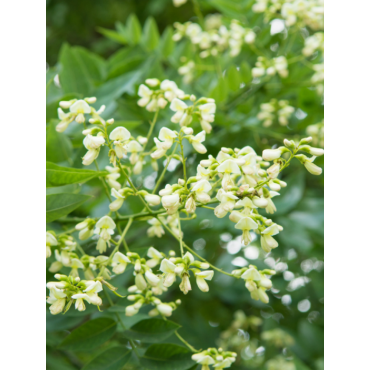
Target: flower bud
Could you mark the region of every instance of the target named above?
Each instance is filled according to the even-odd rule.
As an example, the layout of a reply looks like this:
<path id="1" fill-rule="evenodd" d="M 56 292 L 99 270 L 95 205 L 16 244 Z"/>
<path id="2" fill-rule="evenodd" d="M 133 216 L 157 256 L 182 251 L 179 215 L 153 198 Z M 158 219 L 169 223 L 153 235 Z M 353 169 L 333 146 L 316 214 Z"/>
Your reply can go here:
<path id="1" fill-rule="evenodd" d="M 191 195 L 186 202 L 185 207 L 185 208 L 188 213 L 194 213 L 196 209 L 196 203 L 193 197 Z"/>
<path id="2" fill-rule="evenodd" d="M 110 125 L 114 123 L 114 119 L 112 118 L 106 121 L 107 126 L 108 125 Z"/>
<path id="3" fill-rule="evenodd" d="M 304 165 L 308 172 L 309 172 L 314 175 L 321 175 L 322 171 L 322 168 L 319 167 L 313 163 L 308 160 L 304 162 Z"/>
<path id="4" fill-rule="evenodd" d="M 295 143 L 292 139 L 291 141 L 287 139 L 284 139 L 284 145 L 289 149 L 295 149 Z"/>
<path id="5" fill-rule="evenodd" d="M 281 157 L 282 153 L 282 151 L 279 147 L 279 149 L 270 149 L 264 150 L 262 154 L 262 158 L 266 161 L 272 161 L 277 159 Z"/>
<path id="6" fill-rule="evenodd" d="M 183 127 L 182 130 L 186 135 L 192 135 L 193 133 L 193 129 L 190 127 Z"/>
<path id="7" fill-rule="evenodd" d="M 168 317 L 171 316 L 173 310 L 171 306 L 167 304 L 163 303 L 162 303 L 157 306 L 157 310 L 163 315 Z"/>
<path id="8" fill-rule="evenodd" d="M 145 82 L 148 86 L 153 87 L 157 86 L 161 83 L 160 82 L 158 79 L 154 78 L 148 78 L 150 79 L 146 79 Z"/>
<path id="9" fill-rule="evenodd" d="M 89 97 L 84 99 L 87 103 L 92 104 L 96 102 L 97 98 L 95 97 Z"/>
<path id="10" fill-rule="evenodd" d="M 160 204 L 161 200 L 161 198 L 157 195 L 151 194 L 149 194 L 145 196 L 145 201 L 151 206 L 155 206 Z"/>

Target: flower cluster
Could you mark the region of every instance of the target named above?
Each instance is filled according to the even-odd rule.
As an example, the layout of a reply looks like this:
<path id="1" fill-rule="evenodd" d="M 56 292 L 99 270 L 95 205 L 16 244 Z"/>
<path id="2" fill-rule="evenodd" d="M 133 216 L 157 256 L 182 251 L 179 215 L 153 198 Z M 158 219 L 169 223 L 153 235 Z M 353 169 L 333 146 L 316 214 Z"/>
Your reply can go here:
<path id="1" fill-rule="evenodd" d="M 279 123 L 279 124 L 283 126 L 287 126 L 290 118 L 294 112 L 294 107 L 290 106 L 288 100 L 281 100 L 273 99 L 269 101 L 271 102 L 260 104 L 260 111 L 257 115 L 257 118 L 262 121 L 264 127 L 270 127 L 276 119 Z"/>
<path id="2" fill-rule="evenodd" d="M 81 280 L 77 277 L 56 274 L 55 277 L 58 281 L 54 282 L 48 282 L 47 287 L 49 290 L 49 297 L 47 298 L 47 302 L 52 305 L 49 308 L 51 313 L 54 315 L 61 313 L 64 309 L 64 312 L 68 311 L 72 304 L 75 303 L 75 308 L 79 311 L 84 311 L 86 308 L 84 301 L 90 304 L 98 306 L 102 305 L 102 299 L 97 294 L 103 290 L 101 281 L 97 280 Z"/>
<path id="3" fill-rule="evenodd" d="M 222 347 L 217 349 L 215 348 L 209 348 L 206 350 L 193 355 L 192 358 L 196 363 L 202 365 L 202 370 L 210 370 L 209 365 L 213 366 L 215 370 L 221 370 L 230 367 L 235 361 L 237 354 L 234 352 L 223 351 Z"/>
<path id="4" fill-rule="evenodd" d="M 260 271 L 257 270 L 256 266 L 252 265 L 248 265 L 250 266 L 241 269 L 235 270 L 231 273 L 235 276 L 244 280 L 246 288 L 248 289 L 251 294 L 252 299 L 256 300 L 260 300 L 264 303 L 269 303 L 269 298 L 265 291 L 272 288 L 272 283 L 268 276 L 275 275 L 276 272 L 273 270 L 267 269 Z"/>
<path id="5" fill-rule="evenodd" d="M 267 22 L 275 17 L 279 14 L 284 19 L 287 26 L 292 26 L 296 25 L 300 27 L 304 27 L 306 26 L 314 30 L 318 30 L 323 29 L 324 23 L 324 0 L 256 0 L 255 4 L 253 5 L 252 10 L 257 13 L 265 13 L 265 21 Z"/>
<path id="6" fill-rule="evenodd" d="M 176 32 L 173 36 L 173 41 L 178 41 L 184 38 L 189 39 L 191 43 L 198 48 L 199 56 L 202 58 L 206 58 L 209 56 L 216 56 L 228 49 L 230 56 L 235 57 L 240 53 L 243 44 L 253 44 L 255 40 L 256 35 L 252 29 L 243 27 L 237 20 L 231 20 L 229 28 L 224 25 L 219 25 L 218 22 L 207 22 L 208 27 L 204 31 L 198 23 L 187 22 L 183 24 L 175 23 L 174 25 Z"/>
<path id="7" fill-rule="evenodd" d="M 288 68 L 288 64 L 287 59 L 283 56 L 276 57 L 270 60 L 262 56 L 258 56 L 256 64 L 254 68 L 252 68 L 252 76 L 255 78 L 259 78 L 265 76 L 273 76 L 277 74 L 282 78 L 286 78 L 289 73 Z"/>

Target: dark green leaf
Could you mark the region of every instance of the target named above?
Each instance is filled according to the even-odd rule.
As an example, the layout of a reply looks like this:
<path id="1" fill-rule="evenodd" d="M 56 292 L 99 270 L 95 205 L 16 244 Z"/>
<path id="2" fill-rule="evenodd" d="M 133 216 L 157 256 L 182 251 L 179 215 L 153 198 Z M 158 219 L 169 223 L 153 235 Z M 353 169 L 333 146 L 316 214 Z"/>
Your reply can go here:
<path id="1" fill-rule="evenodd" d="M 126 30 L 129 44 L 130 44 L 134 45 L 139 43 L 141 38 L 141 26 L 138 20 L 138 19 L 134 13 L 132 13 L 128 18 L 126 26 Z"/>
<path id="2" fill-rule="evenodd" d="M 55 187 L 78 183 L 80 184 L 88 181 L 93 178 L 106 175 L 108 173 L 104 171 L 96 171 L 84 169 L 79 169 L 67 167 L 62 167 L 50 162 L 46 162 L 46 187 Z"/>
<path id="3" fill-rule="evenodd" d="M 100 354 L 82 368 L 82 370 L 120 370 L 128 361 L 130 359 L 131 353 L 127 348 L 121 347 L 113 347 Z"/>
<path id="4" fill-rule="evenodd" d="M 144 27 L 142 41 L 143 46 L 148 50 L 153 50 L 157 47 L 159 40 L 159 34 L 158 30 L 157 25 L 153 17 L 149 17 L 146 21 Z"/>
<path id="5" fill-rule="evenodd" d="M 54 162 L 61 162 L 70 159 L 72 152 L 72 145 L 70 139 L 65 134 L 59 133 L 56 130 L 57 120 L 47 125 L 46 132 L 46 157 L 47 161 Z"/>
<path id="6" fill-rule="evenodd" d="M 139 340 L 145 343 L 156 343 L 160 342 L 164 340 L 174 333 L 181 326 L 171 321 L 165 321 L 161 319 L 153 318 L 140 321 L 132 326 L 129 330 L 125 330 L 123 333 L 124 336 L 130 339 Z"/>
<path id="7" fill-rule="evenodd" d="M 59 347 L 63 349 L 69 349 L 77 351 L 82 351 L 91 350 L 101 345 L 111 338 L 114 333 L 115 333 L 117 325 L 115 321 L 111 319 L 107 318 L 99 318 L 87 322 L 82 325 L 76 329 L 63 340 Z"/>
<path id="8" fill-rule="evenodd" d="M 146 368 L 150 370 L 186 370 L 194 366 L 194 362 L 191 358 L 191 354 L 187 348 L 173 344 L 152 344 L 147 350 L 144 355 L 140 360 L 141 364 Z"/>
<path id="9" fill-rule="evenodd" d="M 56 220 L 67 215 L 71 212 L 77 208 L 86 201 L 91 198 L 91 196 L 78 194 L 70 194 L 65 193 L 61 194 L 51 194 L 46 196 L 46 222 L 48 223 Z"/>

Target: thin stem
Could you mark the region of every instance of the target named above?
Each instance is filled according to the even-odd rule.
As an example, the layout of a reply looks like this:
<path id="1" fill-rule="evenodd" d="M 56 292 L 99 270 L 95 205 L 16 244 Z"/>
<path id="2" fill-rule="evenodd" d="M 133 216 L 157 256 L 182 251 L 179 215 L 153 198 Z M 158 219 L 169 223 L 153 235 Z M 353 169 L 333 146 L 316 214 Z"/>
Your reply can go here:
<path id="1" fill-rule="evenodd" d="M 160 184 L 161 183 L 166 172 L 171 159 L 172 159 L 172 157 L 175 153 L 177 149 L 178 145 L 178 143 L 176 143 L 176 144 L 173 151 L 169 157 L 167 159 L 166 164 L 158 180 L 157 181 L 155 186 L 152 192 L 152 194 L 155 194 Z"/>
<path id="2" fill-rule="evenodd" d="M 199 23 L 202 27 L 203 29 L 204 23 L 204 18 L 202 13 L 200 9 L 200 4 L 199 6 L 198 0 L 192 0 L 194 13 L 195 13 L 198 19 Z"/>
<path id="3" fill-rule="evenodd" d="M 143 146 L 143 151 L 144 151 L 151 136 L 153 132 L 155 124 L 156 124 L 158 118 L 159 112 L 159 110 L 158 109 L 155 113 L 154 117 L 152 122 L 150 122 L 150 128 L 148 132 L 147 137 L 146 136 L 147 141 Z"/>
<path id="4" fill-rule="evenodd" d="M 185 159 L 184 154 L 182 140 L 182 133 L 179 137 L 180 148 L 181 150 L 181 154 L 183 166 L 183 172 L 185 184 L 187 182 L 186 167 L 186 157 Z"/>
<path id="5" fill-rule="evenodd" d="M 181 255 L 183 258 L 184 253 L 183 251 L 183 247 L 182 243 L 183 245 L 182 234 L 181 225 L 181 221 L 180 217 L 179 212 L 177 213 L 178 219 L 178 228 L 180 237 L 179 239 Z"/>

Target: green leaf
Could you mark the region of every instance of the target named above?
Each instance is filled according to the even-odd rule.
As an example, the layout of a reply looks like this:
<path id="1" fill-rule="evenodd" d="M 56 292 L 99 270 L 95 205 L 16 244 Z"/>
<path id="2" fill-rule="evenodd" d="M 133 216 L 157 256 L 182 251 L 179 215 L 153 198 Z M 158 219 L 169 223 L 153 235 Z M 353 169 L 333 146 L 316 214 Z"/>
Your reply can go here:
<path id="1" fill-rule="evenodd" d="M 142 41 L 143 46 L 148 50 L 154 50 L 157 46 L 159 42 L 159 33 L 156 22 L 155 21 L 153 17 L 149 17 L 146 21 L 144 27 Z"/>
<path id="2" fill-rule="evenodd" d="M 51 194 L 46 196 L 46 222 L 48 223 L 56 220 L 67 215 L 71 212 L 77 208 L 86 201 L 91 198 L 91 196 L 78 194 L 71 194 L 64 193 L 60 194 Z"/>
<path id="3" fill-rule="evenodd" d="M 191 353 L 187 348 L 173 344 L 154 344 L 149 347 L 142 358 L 140 358 L 141 364 L 146 368 L 150 370 L 186 370 L 194 366 L 194 362 L 191 358 Z"/>
<path id="4" fill-rule="evenodd" d="M 127 38 L 122 35 L 122 34 L 116 31 L 107 29 L 100 27 L 97 28 L 97 29 L 99 33 L 100 33 L 106 37 L 121 44 L 122 44 L 126 45 L 128 42 Z"/>
<path id="5" fill-rule="evenodd" d="M 241 77 L 240 74 L 235 65 L 233 65 L 228 69 L 227 74 L 227 79 L 228 87 L 233 91 L 238 91 L 240 88 L 241 81 Z"/>
<path id="6" fill-rule="evenodd" d="M 116 331 L 117 325 L 115 321 L 109 318 L 100 318 L 92 320 L 85 323 L 76 329 L 63 340 L 59 346 L 59 348 L 65 349 L 69 349 L 77 351 L 84 351 L 91 350 L 101 345 L 111 338 Z"/>
<path id="7" fill-rule="evenodd" d="M 251 68 L 249 64 L 245 61 L 243 61 L 240 66 L 240 73 L 242 81 L 243 82 L 246 84 L 248 84 L 252 81 L 252 77 Z"/>
<path id="8" fill-rule="evenodd" d="M 127 363 L 131 356 L 131 352 L 127 348 L 119 347 L 114 347 L 105 351 L 97 356 L 91 361 L 82 368 L 82 370 L 121 370 L 123 366 Z"/>
<path id="9" fill-rule="evenodd" d="M 46 162 L 46 188 L 55 187 L 78 183 L 79 184 L 86 182 L 96 177 L 100 176 L 104 176 L 108 174 L 108 172 L 102 171 L 96 171 L 84 169 L 79 169 L 67 167 L 62 167 L 50 162 Z"/>
<path id="10" fill-rule="evenodd" d="M 59 133 L 56 130 L 57 121 L 53 121 L 47 125 L 46 132 L 46 157 L 47 161 L 54 162 L 60 162 L 64 161 L 69 160 L 72 154 L 72 144 L 69 138 L 65 134 Z"/>
<path id="11" fill-rule="evenodd" d="M 134 325 L 129 329 L 124 331 L 123 334 L 127 338 L 135 340 L 139 340 L 145 343 L 156 343 L 160 342 L 164 340 L 174 333 L 181 326 L 171 321 L 165 321 L 161 319 L 153 318 L 140 321 Z"/>
<path id="12" fill-rule="evenodd" d="M 132 13 L 128 18 L 126 26 L 126 30 L 129 44 L 135 45 L 139 43 L 141 38 L 141 27 L 140 23 L 138 19 L 134 13 Z"/>
<path id="13" fill-rule="evenodd" d="M 161 38 L 160 45 L 161 55 L 165 57 L 166 57 L 170 56 L 174 48 L 175 44 L 172 38 L 173 36 L 173 31 L 171 26 L 168 26 L 163 33 Z"/>
<path id="14" fill-rule="evenodd" d="M 65 43 L 62 48 L 59 60 L 61 67 L 61 71 L 59 74 L 59 79 L 64 93 L 79 93 L 85 96 L 91 95 L 95 89 L 97 83 L 101 82 L 105 73 L 105 63 L 103 59 L 96 55 L 80 47 L 71 47 Z"/>
<path id="15" fill-rule="evenodd" d="M 223 77 L 219 77 L 219 80 L 217 85 L 213 90 L 210 95 L 211 95 L 211 97 L 217 101 L 221 102 L 225 100 L 227 96 L 228 91 L 228 87 L 226 82 L 224 78 Z"/>

